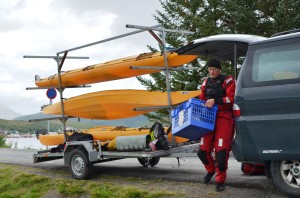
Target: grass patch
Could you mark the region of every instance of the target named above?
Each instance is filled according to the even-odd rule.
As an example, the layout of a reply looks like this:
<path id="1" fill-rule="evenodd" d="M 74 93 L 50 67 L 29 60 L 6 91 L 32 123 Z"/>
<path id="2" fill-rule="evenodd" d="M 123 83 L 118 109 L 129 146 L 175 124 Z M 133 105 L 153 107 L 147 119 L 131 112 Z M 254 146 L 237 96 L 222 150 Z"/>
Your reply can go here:
<path id="1" fill-rule="evenodd" d="M 127 178 L 126 179 L 126 180 L 131 181 L 136 181 L 140 182 L 143 180 L 141 178 L 135 177 L 129 177 Z"/>
<path id="2" fill-rule="evenodd" d="M 176 193 L 168 191 L 157 191 L 159 192 L 151 191 L 147 191 L 136 188 L 130 186 L 118 185 L 113 182 L 109 182 L 97 183 L 90 181 L 68 180 L 58 180 L 56 181 L 58 192 L 63 195 L 71 197 L 74 196 L 79 196 L 83 194 L 89 194 L 91 198 L 150 198 L 171 197 L 175 197 Z"/>
<path id="3" fill-rule="evenodd" d="M 129 186 L 117 186 L 106 184 L 95 187 L 93 187 L 90 194 L 92 198 L 100 198 L 98 197 L 105 198 L 153 198 L 172 197 L 176 197 L 177 193 L 168 191 L 165 191 L 151 192 L 143 190 Z"/>
<path id="4" fill-rule="evenodd" d="M 91 191 L 91 197 L 94 198 L 99 198 L 97 197 L 106 198 L 112 198 L 116 197 L 115 192 L 115 188 L 110 186 L 110 185 L 105 184 L 107 185 L 102 185 L 100 186 L 98 185 L 92 188 Z"/>
<path id="5" fill-rule="evenodd" d="M 148 183 L 150 186 L 152 182 L 147 182 L 143 184 L 143 180 L 140 179 L 116 177 L 117 178 L 110 178 L 98 181 L 65 179 L 54 179 L 49 177 L 37 175 L 40 174 L 47 175 L 47 171 L 38 171 L 39 169 L 27 167 L 0 164 L 0 198 L 39 198 L 45 196 L 48 192 L 51 193 L 56 192 L 63 197 L 78 197 L 85 196 L 93 198 L 152 198 L 175 197 L 187 197 L 183 194 L 175 191 L 161 190 L 157 190 L 157 188 L 145 188 L 144 184 Z M 58 174 L 53 170 L 49 170 L 49 175 Z M 136 182 L 131 183 L 132 181 Z"/>
<path id="6" fill-rule="evenodd" d="M 62 194 L 67 196 L 71 196 L 83 194 L 87 192 L 86 183 L 87 183 L 86 181 L 72 180 L 56 180 L 56 186 L 58 190 L 58 192 Z"/>
<path id="7" fill-rule="evenodd" d="M 14 168 L 15 167 L 10 167 L 8 168 L 0 169 L 0 197 L 13 197 L 11 198 L 18 197 L 31 197 L 33 198 L 38 197 L 42 197 L 50 188 L 51 184 L 50 180 L 46 177 L 35 175 L 27 174 Z"/>

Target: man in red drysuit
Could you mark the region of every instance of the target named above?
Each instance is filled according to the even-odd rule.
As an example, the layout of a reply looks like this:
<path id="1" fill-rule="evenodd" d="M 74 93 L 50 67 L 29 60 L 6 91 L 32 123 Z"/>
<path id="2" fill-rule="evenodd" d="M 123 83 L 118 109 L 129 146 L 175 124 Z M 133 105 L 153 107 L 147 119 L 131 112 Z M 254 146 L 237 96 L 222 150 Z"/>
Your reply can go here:
<path id="1" fill-rule="evenodd" d="M 204 184 L 208 184 L 215 173 L 216 173 L 216 191 L 221 191 L 225 190 L 224 184 L 226 177 L 226 173 L 229 155 L 231 148 L 231 144 L 233 137 L 233 129 L 234 123 L 232 110 L 234 98 L 235 90 L 235 81 L 232 76 L 226 75 L 221 73 L 221 64 L 219 60 L 215 59 L 212 59 L 207 62 L 207 65 L 210 77 L 206 78 L 203 83 L 201 87 L 202 92 L 199 97 L 202 100 L 206 101 L 205 107 L 206 106 L 210 108 L 215 104 L 219 105 L 215 124 L 215 128 L 214 132 L 209 133 L 202 137 L 200 141 L 200 146 L 199 150 L 197 154 L 200 159 L 204 165 L 207 171 L 207 173 L 203 180 Z M 213 151 L 215 154 L 214 159 L 212 155 Z"/>

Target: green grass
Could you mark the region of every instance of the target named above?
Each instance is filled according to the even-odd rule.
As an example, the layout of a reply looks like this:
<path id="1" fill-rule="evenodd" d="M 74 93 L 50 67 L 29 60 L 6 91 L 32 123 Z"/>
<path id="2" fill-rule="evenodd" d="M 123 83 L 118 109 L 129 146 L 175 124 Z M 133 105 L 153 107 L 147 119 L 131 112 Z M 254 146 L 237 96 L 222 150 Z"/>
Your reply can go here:
<path id="1" fill-rule="evenodd" d="M 0 135 L 0 148 L 9 148 L 12 146 L 7 144 L 6 143 L 6 142 L 4 138 L 5 137 Z"/>
<path id="2" fill-rule="evenodd" d="M 141 185 L 129 184 L 127 183 L 128 179 L 122 179 L 122 177 L 110 178 L 104 180 L 106 181 L 91 181 L 67 179 L 54 179 L 39 175 L 37 174 L 48 175 L 44 173 L 58 174 L 54 170 L 47 171 L 43 171 L 33 168 L 0 164 L 0 198 L 37 198 L 42 197 L 49 192 L 53 193 L 53 191 L 58 193 L 61 197 L 77 197 L 86 196 L 93 198 L 152 198 L 175 197 L 182 197 L 182 193 L 165 190 L 157 190 L 153 188 L 145 190 L 144 185 L 148 185 L 145 183 Z M 130 178 L 129 180 L 139 183 L 143 183 L 141 179 L 136 179 Z M 122 180 L 123 184 L 119 184 L 120 180 Z M 32 174 L 33 171 L 36 174 Z"/>
<path id="3" fill-rule="evenodd" d="M 36 175 L 27 174 L 14 168 L 8 167 L 9 168 L 0 169 L 0 197 L 3 198 L 7 197 L 8 198 L 20 197 L 22 198 L 29 197 L 33 198 L 38 197 L 42 197 L 50 188 L 51 180 L 46 177 L 44 177 Z"/>
<path id="4" fill-rule="evenodd" d="M 56 186 L 58 190 L 59 193 L 65 195 L 70 196 L 74 195 L 78 195 L 82 194 L 87 193 L 88 190 L 85 184 L 86 184 L 86 181 L 74 180 L 56 180 Z"/>
<path id="5" fill-rule="evenodd" d="M 169 197 L 173 197 L 176 195 L 174 192 L 166 191 L 162 191 L 154 192 L 142 190 L 131 186 L 123 185 L 119 185 L 113 182 L 97 183 L 90 181 L 68 180 L 56 180 L 56 186 L 59 193 L 65 196 L 72 196 L 84 194 L 89 194 L 93 198 L 152 198 Z"/>

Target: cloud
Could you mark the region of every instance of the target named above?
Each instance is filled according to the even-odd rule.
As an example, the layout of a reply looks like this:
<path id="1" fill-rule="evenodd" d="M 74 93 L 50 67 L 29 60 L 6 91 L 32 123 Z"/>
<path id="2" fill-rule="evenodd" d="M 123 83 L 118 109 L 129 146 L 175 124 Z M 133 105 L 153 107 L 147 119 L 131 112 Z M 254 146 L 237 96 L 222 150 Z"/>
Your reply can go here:
<path id="1" fill-rule="evenodd" d="M 14 111 L 23 114 L 37 113 L 42 105 L 49 103 L 49 99 L 46 96 L 46 90 L 40 90 L 28 91 L 25 87 L 34 87 L 34 75 L 38 74 L 44 77 L 57 73 L 57 63 L 52 59 L 24 59 L 23 55 L 48 55 L 54 56 L 57 52 L 122 34 L 136 30 L 125 28 L 125 24 L 129 24 L 151 26 L 156 24 L 153 15 L 155 11 L 162 9 L 158 0 L 125 0 L 127 1 L 113 0 L 106 1 L 92 0 L 87 1 L 81 0 L 66 0 L 62 1 L 46 0 L 2 0 L 0 3 L 0 41 L 1 45 L 0 50 L 1 61 L 0 74 L 0 89 L 1 97 L 0 104 L 10 108 Z M 85 60 L 75 60 L 67 59 L 62 70 L 67 70 L 81 67 L 141 53 L 148 51 L 146 45 L 150 44 L 156 46 L 156 42 L 148 32 L 139 34 L 72 52 L 68 56 L 87 56 L 91 59 Z M 82 89 L 72 89 L 65 91 L 66 98 L 90 92 L 111 89 L 144 89 L 135 78 L 121 80 L 96 84 L 92 85 L 92 88 Z"/>

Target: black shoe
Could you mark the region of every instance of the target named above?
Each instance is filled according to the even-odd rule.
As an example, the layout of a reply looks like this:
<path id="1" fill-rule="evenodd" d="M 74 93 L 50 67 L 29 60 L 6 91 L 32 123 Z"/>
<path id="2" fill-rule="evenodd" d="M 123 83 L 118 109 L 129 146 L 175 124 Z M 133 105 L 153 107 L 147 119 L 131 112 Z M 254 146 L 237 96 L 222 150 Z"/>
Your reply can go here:
<path id="1" fill-rule="evenodd" d="M 218 192 L 224 191 L 225 190 L 225 186 L 224 183 L 217 183 L 216 186 L 215 190 Z"/>
<path id="2" fill-rule="evenodd" d="M 203 178 L 203 182 L 204 184 L 208 184 L 215 173 L 207 173 L 205 177 Z"/>

